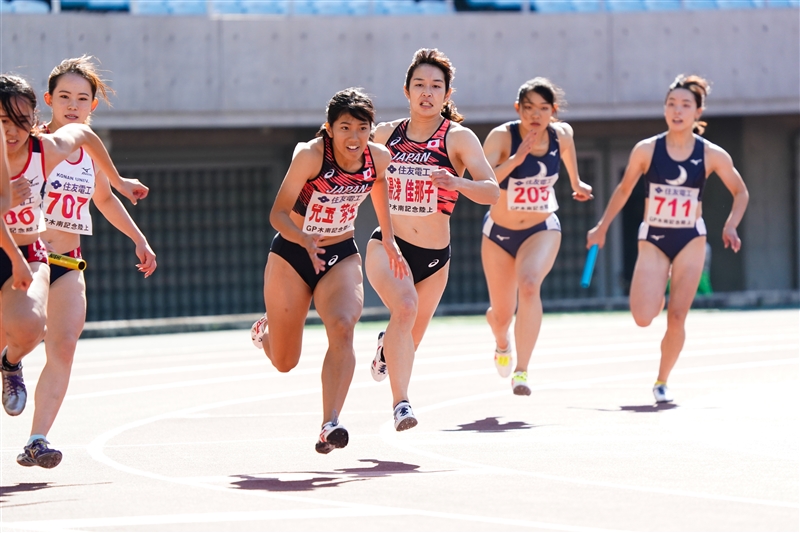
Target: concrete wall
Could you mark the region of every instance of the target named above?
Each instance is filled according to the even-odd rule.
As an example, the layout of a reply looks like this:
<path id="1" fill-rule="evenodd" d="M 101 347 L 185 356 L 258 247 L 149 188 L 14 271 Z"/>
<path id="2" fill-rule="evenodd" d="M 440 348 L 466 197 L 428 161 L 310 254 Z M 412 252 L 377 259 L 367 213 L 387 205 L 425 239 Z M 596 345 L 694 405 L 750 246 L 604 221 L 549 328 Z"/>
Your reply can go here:
<path id="1" fill-rule="evenodd" d="M 112 110 L 101 107 L 95 118 L 96 127 L 122 129 L 192 127 L 240 127 L 318 124 L 331 93 L 348 86 L 363 86 L 373 95 L 381 117 L 388 120 L 405 114 L 406 104 L 401 88 L 405 70 L 415 49 L 437 46 L 449 55 L 457 68 L 455 101 L 471 121 L 490 122 L 511 116 L 510 105 L 521 82 L 538 74 L 550 77 L 565 88 L 570 104 L 566 118 L 598 120 L 659 117 L 667 84 L 680 72 L 698 72 L 715 82 L 711 115 L 796 113 L 800 105 L 800 10 L 789 8 L 745 10 L 575 14 L 459 14 L 425 17 L 166 17 L 113 14 L 5 15 L 0 20 L 3 46 L 0 50 L 0 71 L 16 71 L 35 82 L 37 90 L 44 91 L 47 72 L 62 59 L 85 53 L 99 56 L 117 92 Z"/>

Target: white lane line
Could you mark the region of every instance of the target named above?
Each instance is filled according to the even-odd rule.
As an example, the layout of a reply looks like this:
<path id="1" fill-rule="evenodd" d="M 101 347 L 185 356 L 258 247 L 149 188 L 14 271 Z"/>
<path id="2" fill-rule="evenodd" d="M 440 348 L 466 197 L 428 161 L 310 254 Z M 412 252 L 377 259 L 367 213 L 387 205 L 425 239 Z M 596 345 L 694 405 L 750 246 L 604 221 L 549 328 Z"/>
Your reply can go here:
<path id="1" fill-rule="evenodd" d="M 380 434 L 386 443 L 402 450 L 437 460 L 461 465 L 476 469 L 484 469 L 506 475 L 530 477 L 558 482 L 658 494 L 784 508 L 799 509 L 799 503 L 721 495 L 699 492 L 615 483 L 522 471 L 518 469 L 500 467 L 459 459 L 420 449 L 402 441 L 394 429 L 393 420 L 389 420 L 381 426 Z M 599 377 L 531 386 L 532 391 L 540 391 L 556 389 L 576 389 L 600 383 L 652 377 L 652 372 L 642 372 L 622 375 Z M 690 374 L 789 365 L 796 365 L 799 359 L 792 358 L 768 361 L 726 364 L 675 370 L 673 374 Z M 508 395 L 508 390 L 466 396 L 415 409 L 419 413 L 431 411 Z"/>
<path id="2" fill-rule="evenodd" d="M 237 375 L 164 383 L 75 394 L 68 394 L 64 400 L 91 399 L 101 397 L 140 393 L 180 388 L 272 378 L 283 375 L 273 370 L 265 373 Z M 660 359 L 660 353 L 606 358 L 559 361 L 547 363 L 536 363 L 529 366 L 531 371 L 562 368 L 651 361 Z M 755 348 L 751 347 L 706 349 L 700 350 L 688 350 L 681 354 L 682 359 L 723 355 L 771 352 L 798 349 L 797 343 L 764 345 Z M 447 356 L 450 362 L 458 361 L 462 362 L 486 359 L 486 353 L 473 354 L 458 356 Z M 492 368 L 452 373 L 445 373 L 453 376 L 471 376 L 492 373 Z M 293 369 L 291 376 L 314 375 L 320 373 L 318 368 Z M 444 374 L 440 373 L 427 376 L 416 376 L 412 379 L 419 380 L 440 379 Z M 414 366 L 425 365 L 424 359 L 418 358 Z M 33 384 L 28 385 L 33 389 Z"/>
<path id="3" fill-rule="evenodd" d="M 100 435 L 87 446 L 87 450 L 93 459 L 111 468 L 133 475 L 204 489 L 242 494 L 238 489 L 171 477 L 134 468 L 115 461 L 105 454 L 106 443 L 112 438 L 130 430 L 163 420 L 230 406 L 319 393 L 319 387 L 251 397 L 227 400 L 183 409 L 150 417 L 119 426 Z M 525 472 L 461 460 L 418 449 L 398 441 L 392 422 L 388 421 L 380 430 L 386 443 L 410 452 L 438 460 L 515 476 L 523 475 L 565 483 L 595 486 L 640 492 L 778 507 L 797 508 L 797 503 L 735 497 L 659 488 L 601 482 L 591 480 Z M 544 524 L 527 521 L 508 521 L 498 518 L 445 513 L 433 513 L 405 508 L 402 512 L 409 514 L 505 525 L 515 525 L 541 528 Z M 558 388 L 572 388 L 604 382 L 651 377 L 652 372 L 637 373 L 553 383 L 534 387 L 534 391 Z M 290 495 L 247 491 L 248 494 L 280 500 L 352 509 L 371 508 L 375 507 L 329 500 Z M 453 399 L 418 409 L 419 413 L 508 394 L 505 390 Z M 782 364 L 797 364 L 797 358 L 783 360 L 711 366 L 702 369 L 709 372 L 735 368 L 739 369 Z M 549 523 L 544 529 L 563 531 L 580 531 L 583 529 Z M 382 508 L 384 513 L 396 511 L 391 508 Z M 369 384 L 365 383 L 353 385 L 357 389 Z M 697 373 L 700 369 L 696 369 L 690 369 Z"/>
<path id="4" fill-rule="evenodd" d="M 507 519 L 409 509 L 374 506 L 348 506 L 340 508 L 324 508 L 266 511 L 255 511 L 138 516 L 13 522 L 5 523 L 3 527 L 11 527 L 40 532 L 62 532 L 66 529 L 122 527 L 153 525 L 217 523 L 287 520 L 328 519 L 382 516 L 404 516 L 413 515 L 450 520 L 468 521 L 488 524 L 580 533 L 609 532 L 613 530 L 556 524 L 526 520 Z M 313 503 L 325 503 L 315 499 Z"/>

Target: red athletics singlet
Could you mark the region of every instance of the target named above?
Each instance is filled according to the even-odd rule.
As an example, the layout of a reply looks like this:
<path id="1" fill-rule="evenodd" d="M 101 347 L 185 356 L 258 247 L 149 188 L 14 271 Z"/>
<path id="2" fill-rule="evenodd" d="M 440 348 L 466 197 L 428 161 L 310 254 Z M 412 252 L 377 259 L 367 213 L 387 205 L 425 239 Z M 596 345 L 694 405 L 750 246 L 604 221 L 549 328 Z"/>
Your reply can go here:
<path id="1" fill-rule="evenodd" d="M 444 119 L 435 133 L 427 141 L 417 142 L 408 139 L 406 131 L 410 119 L 406 119 L 396 127 L 386 144 L 393 156 L 386 173 L 389 191 L 390 213 L 415 216 L 426 216 L 437 211 L 449 216 L 452 212 L 459 195 L 457 191 L 439 189 L 433 185 L 430 176 L 434 170 L 443 169 L 454 175 L 458 175 L 448 156 L 445 141 L 451 123 L 450 119 Z"/>
<path id="2" fill-rule="evenodd" d="M 317 177 L 305 183 L 292 210 L 305 218 L 302 229 L 306 233 L 327 236 L 340 235 L 352 230 L 359 206 L 371 190 L 376 178 L 374 166 L 369 147 L 364 150 L 364 166 L 355 173 L 348 173 L 338 166 L 334 157 L 332 141 L 326 134 L 324 138 L 324 155 L 321 169 Z"/>

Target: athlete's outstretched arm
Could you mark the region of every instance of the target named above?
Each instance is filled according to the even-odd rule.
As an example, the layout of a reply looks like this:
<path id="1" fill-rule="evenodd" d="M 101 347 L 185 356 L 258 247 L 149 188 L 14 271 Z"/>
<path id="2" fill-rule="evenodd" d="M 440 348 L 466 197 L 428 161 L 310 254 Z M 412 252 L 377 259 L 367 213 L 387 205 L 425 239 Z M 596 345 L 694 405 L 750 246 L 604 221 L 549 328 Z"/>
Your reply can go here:
<path id="1" fill-rule="evenodd" d="M 618 213 L 622 210 L 639 178 L 647 171 L 652 157 L 654 144 L 652 139 L 641 141 L 634 147 L 622 179 L 615 189 L 611 197 L 604 213 L 597 225 L 587 233 L 587 249 L 596 244 L 601 248 L 605 245 L 606 234 L 609 226 Z"/>
<path id="2" fill-rule="evenodd" d="M 451 175 L 443 169 L 432 172 L 432 180 L 435 186 L 446 189 L 458 191 L 471 200 L 479 204 L 490 205 L 496 203 L 499 197 L 499 188 L 492 168 L 486 158 L 482 147 L 476 135 L 467 128 L 459 127 L 448 134 L 448 150 L 461 161 L 471 176 L 472 180 Z"/>
<path id="3" fill-rule="evenodd" d="M 302 143 L 295 148 L 292 161 L 275 199 L 270 214 L 270 222 L 273 227 L 284 239 L 304 247 L 307 251 L 317 274 L 325 269 L 325 262 L 317 255 L 325 252 L 318 245 L 321 235 L 312 235 L 304 233 L 294 222 L 290 216 L 295 203 L 303 187 L 308 180 L 314 177 L 321 167 L 323 158 L 323 152 L 314 145 L 315 141 L 307 143 Z"/>
<path id="4" fill-rule="evenodd" d="M 13 289 L 27 290 L 33 280 L 30 268 L 20 250 L 15 244 L 2 216 L 12 207 L 10 179 L 11 173 L 7 158 L 5 134 L 3 128 L 0 128 L 0 143 L 2 147 L 0 151 L 0 248 L 5 252 L 12 264 Z"/>
<path id="5" fill-rule="evenodd" d="M 96 189 L 92 199 L 99 210 L 112 225 L 132 240 L 135 245 L 136 254 L 140 261 L 136 266 L 140 272 L 144 273 L 145 278 L 150 277 L 157 267 L 156 256 L 143 234 L 125 209 L 121 202 L 111 191 L 109 181 L 103 172 L 97 172 L 95 176 Z"/>
<path id="6" fill-rule="evenodd" d="M 409 275 L 408 268 L 403 260 L 400 250 L 395 241 L 389 208 L 388 189 L 385 173 L 391 159 L 391 155 L 387 149 L 381 145 L 370 143 L 370 148 L 375 166 L 376 176 L 370 195 L 381 230 L 383 246 L 389 259 L 389 265 L 397 279 L 401 279 Z"/>
<path id="7" fill-rule="evenodd" d="M 559 149 L 561 154 L 561 158 L 567 171 L 573 192 L 572 197 L 578 201 L 587 201 L 593 198 L 591 186 L 580 180 L 578 168 L 577 157 L 572 127 L 566 123 L 558 123 L 556 127 L 559 140 Z"/>
<path id="8" fill-rule="evenodd" d="M 719 176 L 723 183 L 733 196 L 733 201 L 730 213 L 723 228 L 722 237 L 725 249 L 729 247 L 737 253 L 741 247 L 741 241 L 736 230 L 742 219 L 749 201 L 749 193 L 741 176 L 735 167 L 729 154 L 718 146 L 708 143 L 706 147 L 706 161 L 710 163 L 707 172 L 715 172 Z"/>

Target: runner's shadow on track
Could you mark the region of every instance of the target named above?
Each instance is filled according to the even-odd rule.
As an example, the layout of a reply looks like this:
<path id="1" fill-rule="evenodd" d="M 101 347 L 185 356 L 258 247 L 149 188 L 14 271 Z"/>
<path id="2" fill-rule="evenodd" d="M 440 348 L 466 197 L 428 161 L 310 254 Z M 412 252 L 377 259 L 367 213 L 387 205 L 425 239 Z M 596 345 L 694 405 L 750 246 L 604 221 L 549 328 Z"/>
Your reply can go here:
<path id="1" fill-rule="evenodd" d="M 48 482 L 37 482 L 35 483 L 21 483 L 11 486 L 0 486 L 0 503 L 4 503 L 8 500 L 4 499 L 12 494 L 33 492 L 48 488 L 52 485 Z"/>
<path id="2" fill-rule="evenodd" d="M 519 421 L 500 423 L 497 417 L 489 417 L 467 424 L 459 424 L 459 429 L 448 429 L 442 430 L 448 432 L 455 432 L 472 431 L 482 433 L 491 433 L 530 429 L 538 427 L 527 423 Z"/>
<path id="3" fill-rule="evenodd" d="M 672 403 L 657 403 L 659 404 L 640 405 L 624 406 L 620 406 L 619 409 L 591 409 L 593 410 L 605 412 L 624 412 L 647 413 L 652 413 L 672 410 L 680 407 L 676 404 Z"/>
<path id="4" fill-rule="evenodd" d="M 236 487 L 247 490 L 262 490 L 272 492 L 303 492 L 324 488 L 335 487 L 347 483 L 362 481 L 377 477 L 388 477 L 396 475 L 420 473 L 419 465 L 390 461 L 382 461 L 374 459 L 361 459 L 360 462 L 374 464 L 370 466 L 339 469 L 329 472 L 293 472 L 269 474 L 275 477 L 262 477 L 247 475 L 233 476 L 241 479 L 231 484 Z"/>

